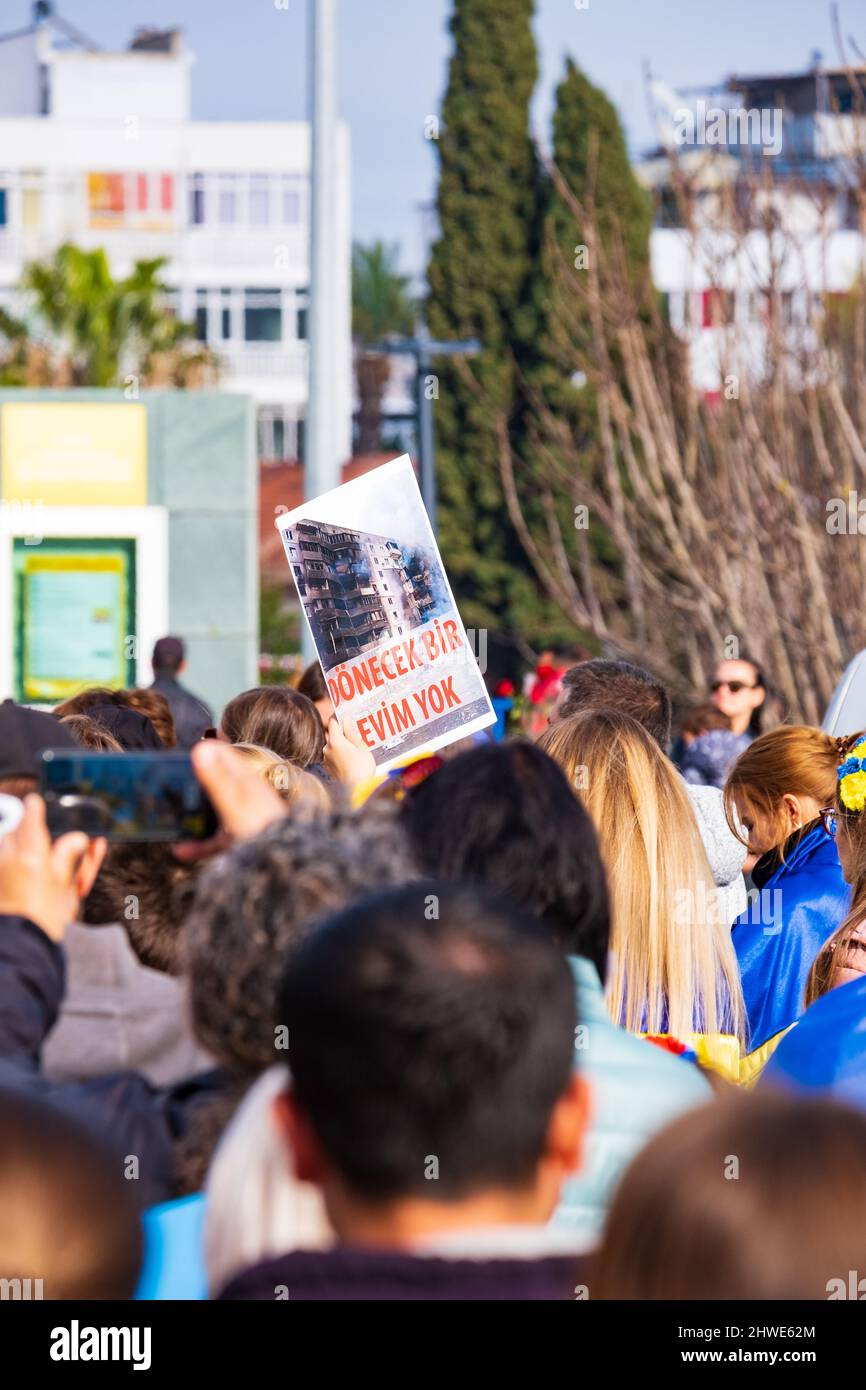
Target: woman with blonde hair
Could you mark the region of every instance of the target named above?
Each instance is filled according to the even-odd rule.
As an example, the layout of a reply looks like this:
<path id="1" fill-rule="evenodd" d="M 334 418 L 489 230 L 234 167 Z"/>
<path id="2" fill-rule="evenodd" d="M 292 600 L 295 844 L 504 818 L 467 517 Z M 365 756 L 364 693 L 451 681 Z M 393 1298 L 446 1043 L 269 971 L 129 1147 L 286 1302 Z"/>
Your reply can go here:
<path id="1" fill-rule="evenodd" d="M 784 725 L 759 736 L 733 765 L 724 788 L 725 807 L 732 828 L 738 828 L 757 858 L 752 869 L 753 899 L 733 925 L 732 937 L 740 968 L 753 1052 L 751 1076 L 757 1075 L 787 1030 L 802 1015 L 807 978 L 820 949 L 848 913 L 850 894 L 839 860 L 835 837 L 821 816 L 835 805 L 838 753 L 836 740 L 815 727 Z"/>
<path id="2" fill-rule="evenodd" d="M 234 745 L 237 750 L 274 788 L 287 804 L 296 806 L 302 804 L 309 812 L 327 812 L 332 809 L 326 785 L 312 774 L 284 759 L 268 748 L 251 742 L 242 742 Z"/>
<path id="3" fill-rule="evenodd" d="M 593 818 L 607 872 L 612 902 L 611 960 L 608 972 L 608 1006 L 613 1019 L 635 1033 L 672 1034 L 681 1041 L 710 1034 L 743 1039 L 743 1009 L 739 978 L 729 932 L 685 784 L 653 739 L 631 716 L 612 711 L 588 710 L 550 726 L 537 742 L 564 770 Z M 740 1047 L 733 1046 L 726 1071 L 736 1072 Z"/>

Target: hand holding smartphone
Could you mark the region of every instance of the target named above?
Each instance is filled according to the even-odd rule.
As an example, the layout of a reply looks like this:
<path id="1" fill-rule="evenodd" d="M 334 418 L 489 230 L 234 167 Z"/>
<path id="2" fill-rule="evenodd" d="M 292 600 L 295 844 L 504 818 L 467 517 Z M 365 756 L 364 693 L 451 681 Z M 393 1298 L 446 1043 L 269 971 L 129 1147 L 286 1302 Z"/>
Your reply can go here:
<path id="1" fill-rule="evenodd" d="M 45 801 L 48 826 L 53 839 L 72 830 L 82 831 L 92 838 L 100 837 L 123 842 L 170 842 L 206 840 L 215 835 L 219 825 L 213 806 L 197 778 L 188 753 L 172 751 L 116 753 L 46 749 L 41 758 L 41 791 Z"/>

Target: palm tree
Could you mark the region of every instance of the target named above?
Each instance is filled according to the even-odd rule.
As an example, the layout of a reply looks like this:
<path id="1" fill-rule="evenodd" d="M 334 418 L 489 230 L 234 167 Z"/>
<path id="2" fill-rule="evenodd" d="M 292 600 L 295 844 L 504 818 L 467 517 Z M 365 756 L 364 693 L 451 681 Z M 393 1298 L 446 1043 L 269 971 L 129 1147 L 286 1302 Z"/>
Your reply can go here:
<path id="1" fill-rule="evenodd" d="M 354 243 L 352 264 L 353 334 L 355 342 L 355 365 L 359 404 L 359 430 L 358 453 L 374 453 L 379 449 L 382 418 L 382 401 L 389 376 L 389 358 L 374 349 L 374 345 L 391 335 L 409 334 L 412 330 L 414 306 L 409 290 L 409 277 L 397 272 L 398 246 L 376 241 L 367 246 Z"/>
<path id="2" fill-rule="evenodd" d="M 178 319 L 167 306 L 167 286 L 159 279 L 165 258 L 137 261 L 128 277 L 114 280 L 104 249 L 85 251 L 69 243 L 62 245 L 51 260 L 30 263 L 24 270 L 20 286 L 29 304 L 24 317 L 16 318 L 0 309 L 0 338 L 6 338 L 6 351 L 0 355 L 0 384 L 117 387 L 131 374 L 143 385 L 203 385 L 216 378 L 216 358 L 204 347 L 192 344 L 194 327 Z"/>

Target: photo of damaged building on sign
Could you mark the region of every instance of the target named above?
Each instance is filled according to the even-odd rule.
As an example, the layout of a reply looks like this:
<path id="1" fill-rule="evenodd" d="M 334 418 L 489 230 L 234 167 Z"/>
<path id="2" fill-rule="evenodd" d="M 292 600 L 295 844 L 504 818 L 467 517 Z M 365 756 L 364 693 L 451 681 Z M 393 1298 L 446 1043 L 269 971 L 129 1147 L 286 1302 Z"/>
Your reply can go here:
<path id="1" fill-rule="evenodd" d="M 437 599 L 432 576 L 436 558 L 418 549 L 408 553 L 392 538 L 304 519 L 285 530 L 284 543 L 324 669 L 330 669 L 373 648 L 384 638 L 402 636 L 436 616 L 443 606 Z"/>

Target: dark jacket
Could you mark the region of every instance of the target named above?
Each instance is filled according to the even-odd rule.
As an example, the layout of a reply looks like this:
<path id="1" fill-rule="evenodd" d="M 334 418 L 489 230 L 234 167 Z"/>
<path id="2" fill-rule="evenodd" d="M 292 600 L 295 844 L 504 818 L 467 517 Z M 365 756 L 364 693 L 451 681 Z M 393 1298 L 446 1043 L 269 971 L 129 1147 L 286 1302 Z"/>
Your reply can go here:
<path id="1" fill-rule="evenodd" d="M 214 722 L 212 713 L 209 707 L 172 677 L 162 675 L 156 677 L 152 684 L 151 688 L 165 696 L 171 710 L 175 725 L 177 746 L 182 749 L 188 749 L 201 739 L 205 729 L 212 726 Z"/>
<path id="2" fill-rule="evenodd" d="M 372 1250 L 344 1246 L 322 1251 L 298 1251 L 267 1260 L 234 1277 L 219 1296 L 223 1300 L 279 1301 L 280 1297 L 296 1301 L 414 1301 L 486 1301 L 571 1300 L 577 1298 L 576 1288 L 586 1284 L 586 1258 L 574 1255 L 547 1255 L 541 1258 L 453 1259 L 388 1250 Z"/>
<path id="3" fill-rule="evenodd" d="M 40 1057 L 43 1040 L 56 1021 L 64 991 L 64 955 L 60 947 L 28 919 L 0 914 L 0 1086 L 21 1090 L 52 1103 L 89 1125 L 114 1147 L 144 1208 L 175 1195 L 174 1147 L 186 1133 L 193 1111 L 225 1085 L 219 1072 L 206 1072 L 170 1088 L 158 1089 L 136 1072 L 124 1071 L 82 1082 L 55 1082 L 40 1073 Z"/>

